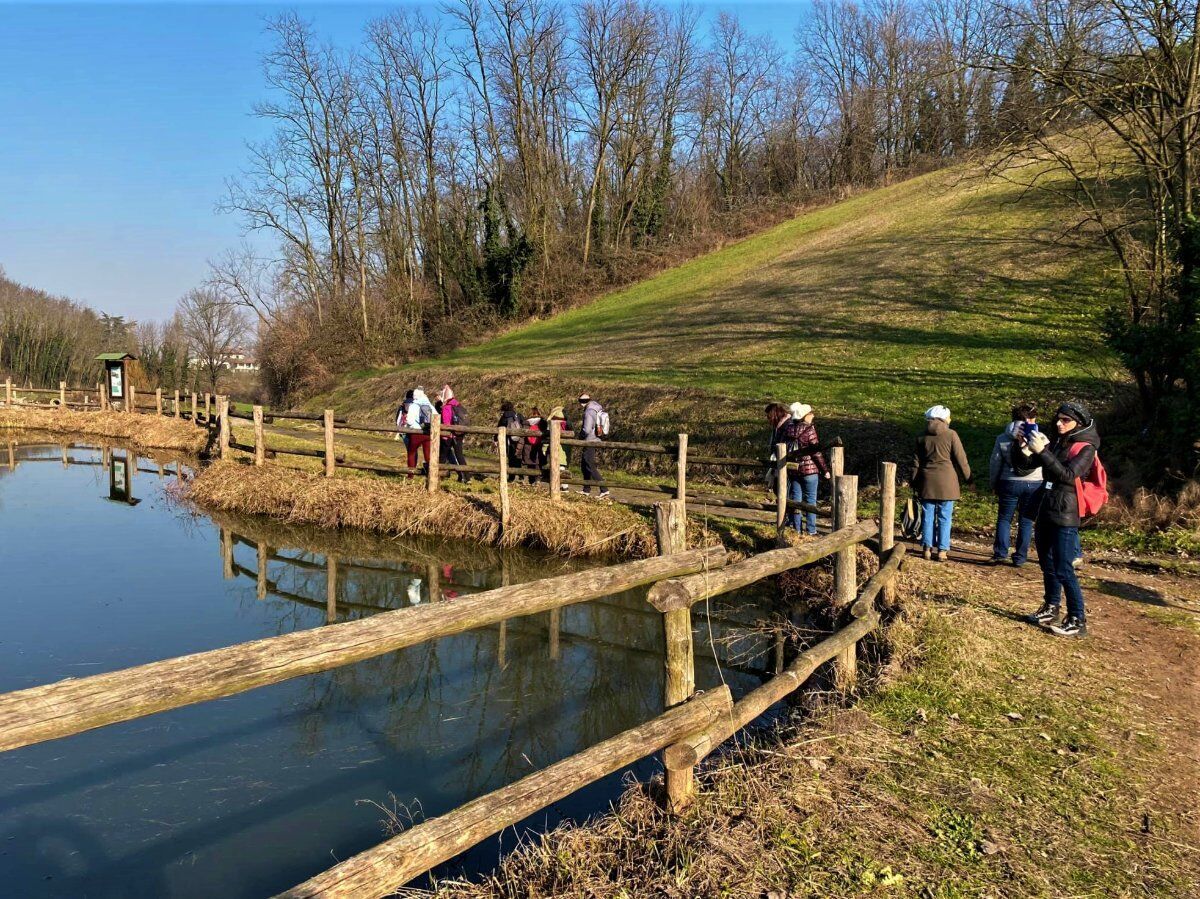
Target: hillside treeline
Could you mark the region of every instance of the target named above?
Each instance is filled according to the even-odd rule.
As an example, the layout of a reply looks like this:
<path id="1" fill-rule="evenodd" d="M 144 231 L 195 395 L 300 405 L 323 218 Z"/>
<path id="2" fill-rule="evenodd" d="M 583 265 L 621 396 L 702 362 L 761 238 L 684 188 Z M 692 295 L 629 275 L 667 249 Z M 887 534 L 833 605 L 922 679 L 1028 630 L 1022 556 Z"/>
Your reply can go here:
<path id="1" fill-rule="evenodd" d="M 335 371 L 441 350 L 514 319 L 551 314 L 604 287 L 625 282 L 782 216 L 802 204 L 949 161 L 972 149 L 990 145 L 1018 118 L 1004 80 L 990 63 L 998 35 L 989 4 L 975 0 L 818 0 L 789 40 L 753 33 L 727 12 L 702 25 L 694 11 L 633 0 L 451 0 L 438 17 L 407 10 L 373 21 L 356 47 L 328 47 L 294 14 L 273 21 L 275 48 L 263 62 L 273 98 L 255 112 L 275 125 L 271 139 L 252 148 L 249 166 L 231 186 L 226 207 L 243 215 L 249 228 L 271 234 L 279 252 L 270 260 L 241 249 L 214 263 L 214 284 L 228 297 L 255 310 L 264 326 L 264 372 L 277 395 L 318 386 Z"/>

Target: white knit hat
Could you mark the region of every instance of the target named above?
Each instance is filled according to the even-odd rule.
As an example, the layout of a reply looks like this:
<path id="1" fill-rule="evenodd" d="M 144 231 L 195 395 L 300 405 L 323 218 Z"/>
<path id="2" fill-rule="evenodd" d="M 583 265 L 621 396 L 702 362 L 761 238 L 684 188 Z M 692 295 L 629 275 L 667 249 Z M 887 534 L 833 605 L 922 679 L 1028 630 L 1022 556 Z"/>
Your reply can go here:
<path id="1" fill-rule="evenodd" d="M 951 412 L 945 405 L 934 405 L 925 411 L 925 418 L 928 420 L 941 419 L 939 420 L 949 421 L 951 417 Z"/>
<path id="2" fill-rule="evenodd" d="M 802 419 L 813 411 L 811 405 L 795 402 L 789 408 L 790 413 L 794 419 Z"/>

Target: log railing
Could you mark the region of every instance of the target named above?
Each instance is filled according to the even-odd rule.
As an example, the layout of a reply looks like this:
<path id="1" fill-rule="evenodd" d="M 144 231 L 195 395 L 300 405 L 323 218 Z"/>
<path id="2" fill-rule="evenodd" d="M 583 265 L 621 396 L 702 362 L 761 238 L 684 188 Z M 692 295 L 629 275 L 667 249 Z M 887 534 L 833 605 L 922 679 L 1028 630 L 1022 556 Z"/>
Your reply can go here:
<path id="1" fill-rule="evenodd" d="M 904 559 L 902 546 L 893 546 L 891 518 L 857 523 L 857 477 L 844 476 L 836 484 L 839 529 L 825 538 L 799 547 L 773 550 L 729 565 L 722 546 L 685 549 L 685 499 L 674 499 L 656 504 L 659 556 L 460 596 L 454 602 L 398 609 L 338 623 L 332 605 L 338 574 L 332 558 L 326 564 L 330 608 L 327 626 L 0 695 L 0 751 L 10 750 L 344 666 L 405 647 L 524 616 L 591 601 L 640 586 L 650 586 L 648 608 L 661 613 L 665 637 L 664 714 L 406 831 L 333 867 L 281 895 L 289 897 L 385 896 L 438 864 L 588 784 L 647 755 L 663 751 L 667 807 L 677 811 L 687 806 L 695 791 L 695 767 L 720 744 L 806 682 L 824 664 L 833 660 L 836 683 L 854 684 L 855 644 L 882 624 L 876 601 L 889 588 Z M 696 602 L 831 556 L 836 555 L 834 597 L 847 624 L 818 644 L 801 652 L 786 666 L 778 655 L 776 676 L 734 703 L 727 687 L 697 695 L 691 607 Z M 881 565 L 859 591 L 853 560 L 858 546 L 877 536 Z M 881 478 L 881 510 L 894 510 L 895 466 L 884 465 Z M 236 576 L 232 532 L 221 529 L 225 577 Z M 259 594 L 265 596 L 267 547 L 257 546 Z"/>

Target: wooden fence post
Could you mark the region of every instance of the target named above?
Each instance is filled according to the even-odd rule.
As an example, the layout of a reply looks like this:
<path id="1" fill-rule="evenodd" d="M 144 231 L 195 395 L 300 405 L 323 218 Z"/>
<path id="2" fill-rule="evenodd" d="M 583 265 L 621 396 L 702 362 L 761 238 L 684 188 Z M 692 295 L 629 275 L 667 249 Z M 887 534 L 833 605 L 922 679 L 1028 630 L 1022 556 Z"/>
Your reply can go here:
<path id="1" fill-rule="evenodd" d="M 549 478 L 550 501 L 556 503 L 561 501 L 561 472 L 559 460 L 561 456 L 561 429 L 557 421 L 551 420 L 550 425 L 549 456 L 548 468 Z"/>
<path id="2" fill-rule="evenodd" d="M 223 527 L 220 530 L 220 542 L 223 567 L 223 579 L 230 580 L 234 579 L 235 575 L 233 567 L 233 540 L 232 531 Z"/>
<path id="3" fill-rule="evenodd" d="M 207 392 L 204 395 L 204 410 L 205 426 L 211 426 L 211 405 L 212 395 Z"/>
<path id="4" fill-rule="evenodd" d="M 336 623 L 337 582 L 338 576 L 338 567 L 336 557 L 327 554 L 326 559 L 327 587 L 326 620 L 327 624 Z"/>
<path id="5" fill-rule="evenodd" d="M 101 411 L 107 411 L 109 406 L 107 392 L 103 383 L 104 382 L 97 382 L 98 403 Z"/>
<path id="6" fill-rule="evenodd" d="M 689 699 L 695 691 L 694 651 L 690 607 L 663 613 L 665 656 L 664 707 L 669 709 Z M 686 550 L 686 507 L 684 499 L 655 503 L 656 532 L 660 555 L 669 555 Z M 676 814 L 688 806 L 695 794 L 694 768 L 689 768 L 676 771 L 666 770 L 666 793 L 668 810 Z"/>
<path id="7" fill-rule="evenodd" d="M 325 477 L 330 478 L 334 477 L 336 464 L 335 456 L 334 421 L 334 409 L 325 409 L 323 418 L 324 438 L 324 469 Z"/>
<path id="8" fill-rule="evenodd" d="M 228 410 L 229 405 L 228 396 L 218 396 L 217 400 L 219 423 L 219 454 L 221 459 L 231 458 L 230 446 L 231 432 Z"/>
<path id="9" fill-rule="evenodd" d="M 128 405 L 127 412 L 133 414 L 137 412 L 136 401 L 136 389 L 133 384 L 129 384 L 127 401 Z"/>
<path id="10" fill-rule="evenodd" d="M 500 510 L 501 524 L 501 534 L 506 535 L 509 526 L 510 506 L 507 443 L 507 428 L 502 426 L 497 428 L 497 450 L 499 469 Z"/>
<path id="11" fill-rule="evenodd" d="M 857 545 L 851 545 L 836 553 L 834 575 L 834 608 L 840 611 L 849 608 L 856 598 L 857 590 Z M 838 530 L 850 527 L 857 523 L 857 499 L 858 477 L 841 475 L 834 484 L 836 496 L 836 516 L 833 529 Z M 856 643 L 851 643 L 835 659 L 835 682 L 840 690 L 849 691 L 855 685 L 857 670 Z"/>
<path id="12" fill-rule="evenodd" d="M 561 608 L 553 608 L 549 612 L 548 649 L 549 657 L 551 661 L 557 661 L 560 657 Z"/>
<path id="13" fill-rule="evenodd" d="M 268 595 L 268 559 L 269 551 L 267 545 L 260 540 L 257 544 L 257 558 L 256 599 L 261 601 L 266 599 Z"/>
<path id="14" fill-rule="evenodd" d="M 837 487 L 838 479 L 844 474 L 845 460 L 843 446 L 834 446 L 830 448 L 829 458 L 830 472 L 832 488 L 830 492 L 831 513 L 831 522 L 833 531 L 837 529 Z"/>
<path id="15" fill-rule="evenodd" d="M 12 407 L 13 403 L 13 390 L 11 378 L 6 378 L 5 387 L 5 398 L 6 406 Z"/>
<path id="16" fill-rule="evenodd" d="M 897 466 L 895 462 L 882 462 L 881 466 L 880 485 L 881 494 L 880 501 L 879 533 L 880 559 L 881 565 L 885 556 L 895 545 L 896 482 Z M 894 581 L 889 581 L 882 589 L 882 602 L 886 607 L 894 603 L 895 590 Z"/>
<path id="17" fill-rule="evenodd" d="M 156 415 L 161 416 L 163 413 L 162 396 L 162 392 L 161 388 L 156 388 L 155 395 Z"/>
<path id="18" fill-rule="evenodd" d="M 180 392 L 177 388 L 174 391 L 174 417 L 177 419 L 181 419 Z"/>
<path id="19" fill-rule="evenodd" d="M 253 409 L 254 445 L 254 466 L 262 466 L 265 461 L 265 446 L 263 422 L 263 407 L 256 404 Z"/>
<path id="20" fill-rule="evenodd" d="M 60 408 L 66 410 L 66 381 L 59 381 L 59 390 Z"/>
<path id="21" fill-rule="evenodd" d="M 681 432 L 678 436 L 676 498 L 677 500 L 686 501 L 687 456 L 688 444 L 688 434 Z"/>
<path id="22" fill-rule="evenodd" d="M 429 461 L 427 467 L 427 489 L 430 494 L 436 493 L 439 488 L 440 468 L 440 434 L 441 420 L 439 415 L 435 414 L 431 420 L 429 428 Z M 504 447 L 500 447 L 501 453 Z"/>
<path id="23" fill-rule="evenodd" d="M 190 391 L 190 415 L 193 425 L 198 424 L 197 417 L 197 395 L 195 391 Z"/>
<path id="24" fill-rule="evenodd" d="M 777 541 L 780 545 L 784 545 L 784 530 L 787 519 L 788 485 L 787 458 L 787 445 L 779 442 L 775 447 L 776 526 L 777 530 Z"/>

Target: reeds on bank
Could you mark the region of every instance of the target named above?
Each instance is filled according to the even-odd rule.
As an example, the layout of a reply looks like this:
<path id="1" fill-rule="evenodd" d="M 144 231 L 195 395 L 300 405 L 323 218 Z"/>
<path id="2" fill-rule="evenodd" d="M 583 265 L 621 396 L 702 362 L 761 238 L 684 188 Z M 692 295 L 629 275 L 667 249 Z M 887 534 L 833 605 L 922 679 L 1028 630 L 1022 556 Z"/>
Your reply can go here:
<path id="1" fill-rule="evenodd" d="M 0 409 L 0 430 L 33 430 L 57 434 L 91 435 L 108 438 L 137 447 L 173 450 L 193 454 L 199 453 L 206 445 L 207 433 L 187 421 L 174 418 L 101 411 L 91 412 L 77 412 L 64 409 L 30 408 L 13 407 Z"/>
<path id="2" fill-rule="evenodd" d="M 397 536 L 439 536 L 502 546 L 531 546 L 567 556 L 647 557 L 656 553 L 656 543 L 650 521 L 630 508 L 575 496 L 565 496 L 555 503 L 543 489 L 510 486 L 510 514 L 507 528 L 501 528 L 500 499 L 496 484 L 482 485 L 476 490 L 441 490 L 434 494 L 427 493 L 423 480 L 404 481 L 371 477 L 325 477 L 282 466 L 254 466 L 231 462 L 217 462 L 204 469 L 189 486 L 188 497 L 201 506 L 223 511 L 263 515 L 285 522 L 329 528 L 354 528 Z"/>

